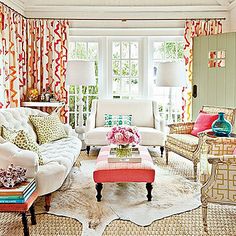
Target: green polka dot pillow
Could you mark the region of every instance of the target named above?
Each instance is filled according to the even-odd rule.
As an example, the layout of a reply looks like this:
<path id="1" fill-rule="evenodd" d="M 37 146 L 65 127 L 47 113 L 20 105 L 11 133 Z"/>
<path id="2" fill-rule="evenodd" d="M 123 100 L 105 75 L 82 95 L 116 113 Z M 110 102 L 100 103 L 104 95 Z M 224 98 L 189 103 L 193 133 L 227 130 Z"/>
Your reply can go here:
<path id="1" fill-rule="evenodd" d="M 133 115 L 117 115 L 105 114 L 105 121 L 104 125 L 105 127 L 122 126 L 131 126 L 132 116 Z"/>
<path id="2" fill-rule="evenodd" d="M 32 151 L 37 153 L 38 155 L 39 166 L 44 164 L 42 156 L 39 150 L 39 146 L 33 138 L 27 133 L 23 130 L 19 130 L 19 131 L 12 130 L 4 126 L 2 128 L 2 137 L 7 140 L 11 142 L 20 148 L 26 150 Z"/>
<path id="3" fill-rule="evenodd" d="M 35 129 L 37 136 L 39 144 L 49 143 L 50 142 L 61 139 L 67 137 L 67 135 L 64 129 L 63 125 L 60 120 L 58 116 L 58 115 L 53 113 L 53 114 L 46 116 L 38 116 L 30 115 L 29 118 L 30 121 L 33 125 Z"/>

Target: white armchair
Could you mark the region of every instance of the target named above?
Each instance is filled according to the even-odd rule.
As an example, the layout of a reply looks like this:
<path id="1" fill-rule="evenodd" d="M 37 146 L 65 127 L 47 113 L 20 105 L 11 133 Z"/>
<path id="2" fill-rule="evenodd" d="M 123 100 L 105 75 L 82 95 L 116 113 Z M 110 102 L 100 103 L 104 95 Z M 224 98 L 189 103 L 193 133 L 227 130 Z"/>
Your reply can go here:
<path id="1" fill-rule="evenodd" d="M 92 104 L 92 108 L 90 116 L 87 120 L 85 131 L 86 131 L 85 137 L 85 141 L 87 148 L 87 152 L 89 155 L 90 146 L 104 146 L 108 144 L 106 137 L 107 132 L 112 128 L 108 127 L 104 127 L 105 114 L 120 115 L 132 115 L 132 125 L 137 127 L 141 135 L 141 145 L 148 146 L 161 146 L 161 153 L 163 156 L 165 138 L 164 129 L 164 122 L 159 115 L 157 103 L 153 101 L 149 100 L 126 100 L 102 99 L 100 100 L 93 100 Z"/>

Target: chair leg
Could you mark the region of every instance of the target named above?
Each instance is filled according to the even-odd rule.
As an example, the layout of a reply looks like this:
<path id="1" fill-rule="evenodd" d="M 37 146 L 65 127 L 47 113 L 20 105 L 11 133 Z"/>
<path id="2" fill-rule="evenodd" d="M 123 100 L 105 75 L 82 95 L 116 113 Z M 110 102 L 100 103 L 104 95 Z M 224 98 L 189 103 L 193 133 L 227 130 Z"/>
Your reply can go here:
<path id="1" fill-rule="evenodd" d="M 90 152 L 90 146 L 86 146 L 87 154 L 88 156 Z"/>
<path id="2" fill-rule="evenodd" d="M 164 150 L 164 146 L 160 146 L 161 156 L 162 158 L 163 156 Z"/>
<path id="3" fill-rule="evenodd" d="M 166 160 L 166 165 L 168 165 L 168 154 L 169 150 L 166 148 L 165 147 Z"/>
<path id="4" fill-rule="evenodd" d="M 45 210 L 48 212 L 50 208 L 51 198 L 51 193 L 46 195 L 45 196 Z"/>
<path id="5" fill-rule="evenodd" d="M 203 221 L 204 231 L 207 232 L 208 231 L 207 226 L 207 200 L 202 200 L 202 217 Z"/>
<path id="6" fill-rule="evenodd" d="M 197 179 L 197 163 L 195 162 L 193 163 L 194 169 L 194 180 L 196 183 Z"/>

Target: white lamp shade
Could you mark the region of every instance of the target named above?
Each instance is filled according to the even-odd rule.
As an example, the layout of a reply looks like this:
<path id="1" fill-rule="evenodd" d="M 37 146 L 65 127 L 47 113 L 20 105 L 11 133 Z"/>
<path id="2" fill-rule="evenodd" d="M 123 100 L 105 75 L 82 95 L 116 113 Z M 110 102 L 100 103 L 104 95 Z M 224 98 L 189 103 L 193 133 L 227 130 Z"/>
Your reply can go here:
<path id="1" fill-rule="evenodd" d="M 185 87 L 186 85 L 186 73 L 185 66 L 184 62 L 180 61 L 182 62 L 160 62 L 157 67 L 157 80 L 156 85 L 160 87 Z"/>
<path id="2" fill-rule="evenodd" d="M 66 79 L 66 84 L 69 85 L 81 85 L 85 86 L 96 85 L 95 72 L 95 63 L 91 61 L 73 60 L 72 61 L 68 61 Z"/>

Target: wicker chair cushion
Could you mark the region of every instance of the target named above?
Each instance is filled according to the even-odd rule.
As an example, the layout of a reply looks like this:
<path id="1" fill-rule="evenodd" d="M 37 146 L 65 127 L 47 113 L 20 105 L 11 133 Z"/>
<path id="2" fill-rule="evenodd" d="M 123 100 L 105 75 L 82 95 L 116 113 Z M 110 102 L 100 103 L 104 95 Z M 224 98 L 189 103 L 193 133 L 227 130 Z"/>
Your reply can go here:
<path id="1" fill-rule="evenodd" d="M 198 143 L 198 138 L 192 135 L 188 134 L 169 134 L 167 137 L 168 142 L 177 146 L 181 149 L 184 149 L 193 152 L 197 149 Z"/>

